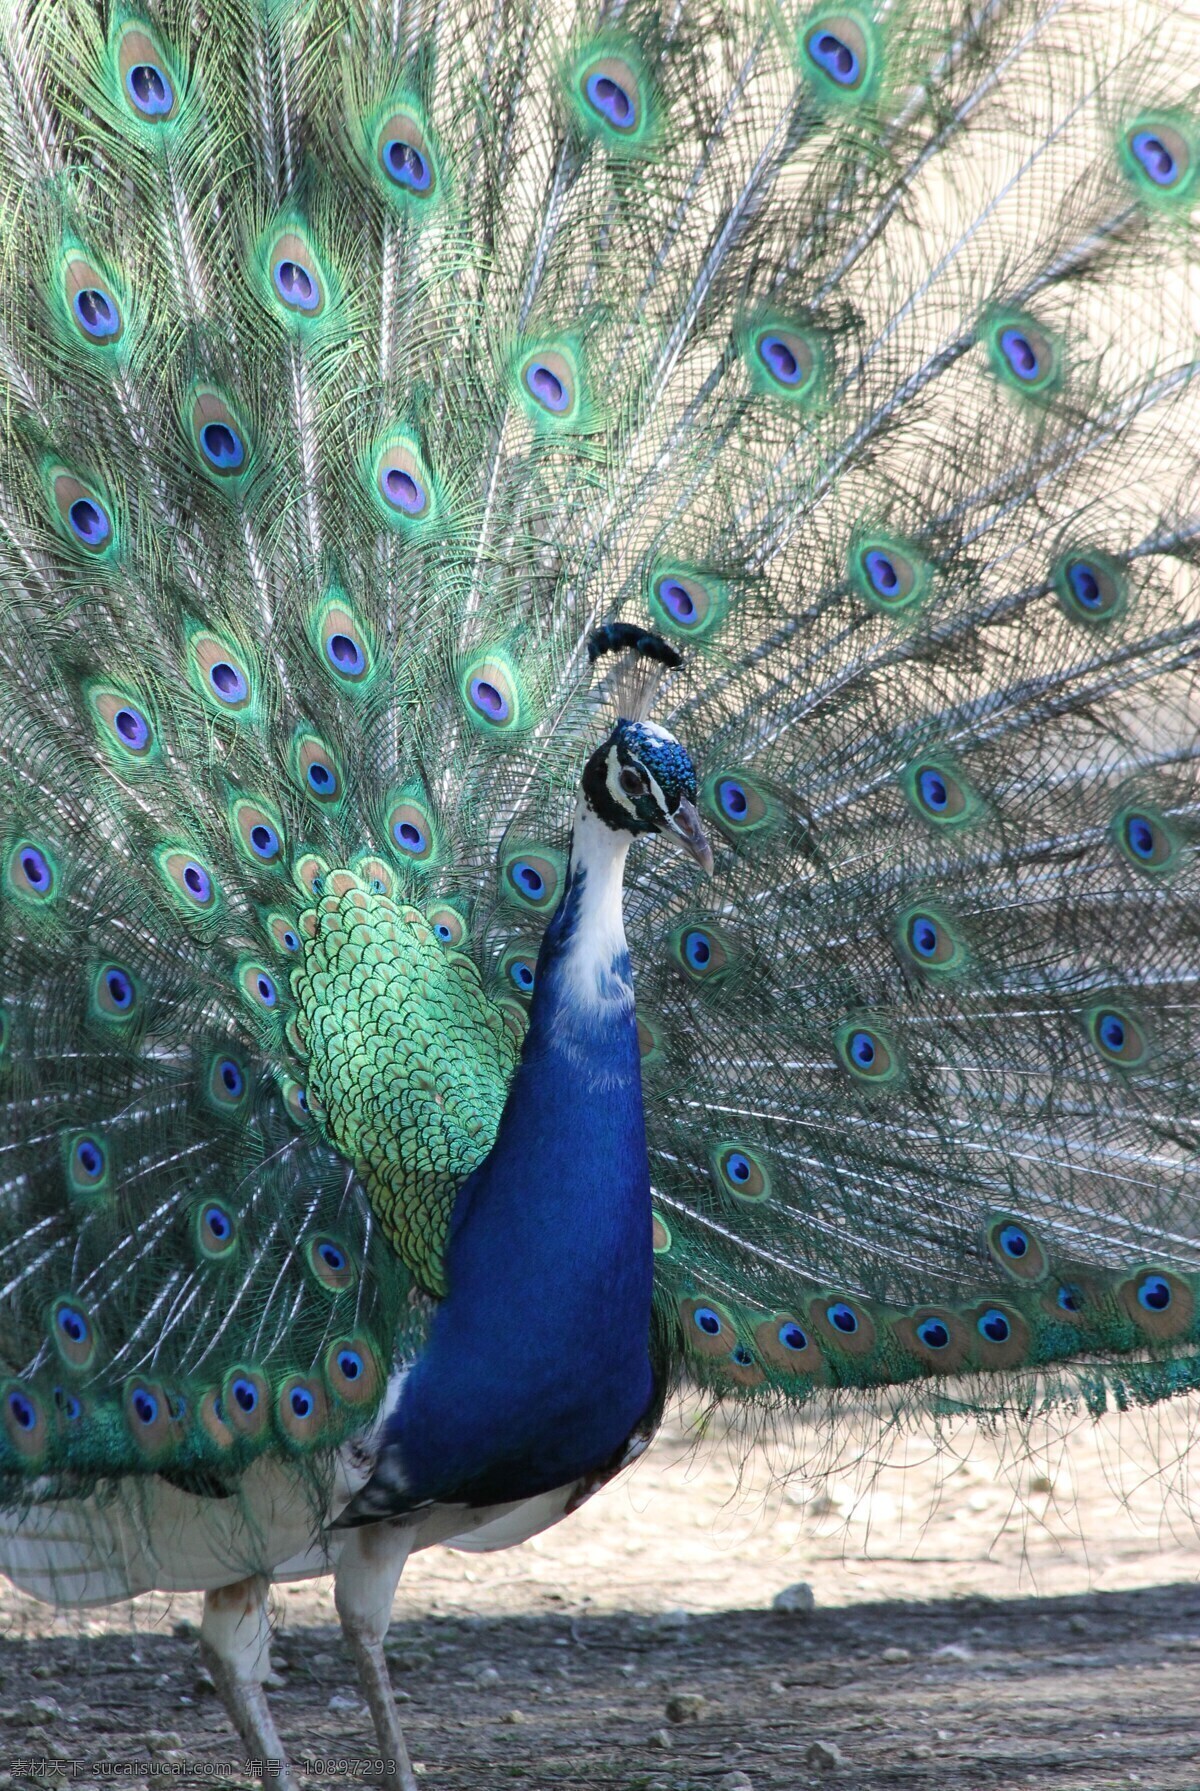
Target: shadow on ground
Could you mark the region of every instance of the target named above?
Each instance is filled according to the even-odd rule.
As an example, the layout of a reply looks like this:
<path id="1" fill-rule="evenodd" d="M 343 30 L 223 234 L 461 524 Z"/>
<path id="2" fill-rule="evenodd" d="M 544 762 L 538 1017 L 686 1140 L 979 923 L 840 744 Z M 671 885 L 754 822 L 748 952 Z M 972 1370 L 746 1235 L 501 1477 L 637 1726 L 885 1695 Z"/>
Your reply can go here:
<path id="1" fill-rule="evenodd" d="M 413 1752 L 432 1791 L 487 1791 L 498 1785 L 691 1791 L 722 1785 L 839 1791 L 1100 1791 L 1133 1785 L 1166 1791 L 1200 1786 L 1200 1587 L 1190 1584 L 1061 1598 L 862 1603 L 801 1616 L 742 1609 L 711 1615 L 432 1617 L 393 1623 L 387 1650 Z M 212 1782 L 217 1765 L 236 1768 L 226 1784 L 246 1781 L 238 1744 L 198 1664 L 189 1622 L 170 1630 L 70 1637 L 49 1613 L 45 1633 L 0 1640 L 0 1783 L 20 1784 L 31 1755 L 65 1762 L 140 1762 L 120 1784 Z M 334 1626 L 300 1622 L 277 1631 L 272 1702 L 292 1759 L 329 1763 L 314 1774 L 329 1782 L 361 1782 L 362 1772 L 336 1766 L 372 1756 L 371 1731 Z M 88 1784 L 88 1767 L 72 1766 L 61 1781 Z"/>

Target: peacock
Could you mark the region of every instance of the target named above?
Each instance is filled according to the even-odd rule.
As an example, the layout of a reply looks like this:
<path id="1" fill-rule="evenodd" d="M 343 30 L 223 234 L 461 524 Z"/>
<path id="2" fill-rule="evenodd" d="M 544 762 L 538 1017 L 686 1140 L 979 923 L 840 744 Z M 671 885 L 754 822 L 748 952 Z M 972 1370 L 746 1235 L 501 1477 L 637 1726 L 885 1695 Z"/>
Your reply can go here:
<path id="1" fill-rule="evenodd" d="M 68 1605 L 175 1587 L 206 1591 L 202 1647 L 249 1754 L 290 1780 L 264 1690 L 272 1581 L 336 1572 L 336 1603 L 394 1784 L 414 1787 L 381 1650 L 396 1584 L 413 1548 L 504 1548 L 561 1519 L 642 1451 L 681 1385 L 763 1421 L 804 1404 L 819 1424 L 868 1399 L 897 1414 L 1145 1404 L 1200 1386 L 1197 1009 L 1200 30 L 1186 7 L 1107 0 L 256 0 L 3 0 L 0 39 L 0 720 L 0 1566 L 21 1588 Z"/>

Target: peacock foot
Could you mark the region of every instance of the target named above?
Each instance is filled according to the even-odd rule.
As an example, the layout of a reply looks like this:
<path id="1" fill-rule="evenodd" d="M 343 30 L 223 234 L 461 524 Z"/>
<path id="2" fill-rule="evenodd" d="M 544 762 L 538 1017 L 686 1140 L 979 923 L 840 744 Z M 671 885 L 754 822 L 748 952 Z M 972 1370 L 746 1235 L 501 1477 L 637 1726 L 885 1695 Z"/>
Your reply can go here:
<path id="1" fill-rule="evenodd" d="M 385 1767 L 379 1781 L 394 1791 L 419 1791 L 399 1721 L 383 1648 L 395 1592 L 402 1569 L 416 1537 L 410 1525 L 383 1522 L 351 1530 L 338 1561 L 335 1580 L 335 1602 L 347 1646 L 356 1665 L 360 1686 L 368 1703 Z"/>
<path id="2" fill-rule="evenodd" d="M 255 1576 L 206 1593 L 200 1643 L 202 1657 L 245 1748 L 247 1759 L 272 1791 L 297 1791 L 262 1685 L 270 1668 L 267 1599 L 270 1582 L 264 1576 Z"/>

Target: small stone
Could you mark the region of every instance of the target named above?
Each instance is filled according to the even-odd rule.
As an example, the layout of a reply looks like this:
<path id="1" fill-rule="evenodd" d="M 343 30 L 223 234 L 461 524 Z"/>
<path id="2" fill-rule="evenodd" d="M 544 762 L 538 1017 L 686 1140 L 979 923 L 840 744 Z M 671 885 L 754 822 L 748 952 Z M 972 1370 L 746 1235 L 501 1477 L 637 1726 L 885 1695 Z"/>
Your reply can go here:
<path id="1" fill-rule="evenodd" d="M 880 1658 L 883 1663 L 893 1665 L 904 1664 L 911 1661 L 912 1657 L 911 1650 L 900 1646 L 891 1646 L 882 1651 Z"/>
<path id="2" fill-rule="evenodd" d="M 501 1720 L 504 1724 L 511 1725 L 519 1725 L 525 1723 L 527 1719 L 523 1712 L 518 1709 L 513 1709 L 504 1713 Z"/>
<path id="3" fill-rule="evenodd" d="M 777 1679 L 770 1682 L 769 1689 L 772 1694 L 777 1695 L 787 1695 L 788 1687 L 780 1680 Z"/>
<path id="4" fill-rule="evenodd" d="M 1073 1633 L 1080 1634 L 1090 1634 L 1091 1626 L 1088 1620 L 1084 1615 L 1077 1613 L 1069 1617 L 1068 1626 Z"/>
<path id="5" fill-rule="evenodd" d="M 748 1774 L 741 1770 L 736 1770 L 729 1773 L 717 1781 L 720 1791 L 753 1791 L 753 1784 Z"/>
<path id="6" fill-rule="evenodd" d="M 681 1608 L 673 1608 L 657 1614 L 654 1619 L 654 1624 L 657 1629 L 664 1630 L 680 1629 L 686 1627 L 691 1620 L 691 1616 L 689 1612 Z"/>
<path id="7" fill-rule="evenodd" d="M 192 1688 L 196 1695 L 201 1696 L 215 1694 L 216 1690 L 215 1682 L 207 1668 L 198 1666 Z"/>
<path id="8" fill-rule="evenodd" d="M 772 1610 L 793 1615 L 811 1615 L 815 1609 L 815 1595 L 810 1584 L 803 1582 L 798 1582 L 778 1592 L 772 1602 Z"/>
<path id="9" fill-rule="evenodd" d="M 659 1729 L 651 1734 L 647 1740 L 647 1746 L 654 1748 L 668 1750 L 674 1746 L 669 1732 L 665 1729 Z"/>
<path id="10" fill-rule="evenodd" d="M 940 1646 L 933 1651 L 931 1659 L 949 1662 L 965 1663 L 973 1661 L 975 1657 L 972 1649 L 965 1644 L 949 1643 Z"/>
<path id="11" fill-rule="evenodd" d="M 180 1619 L 173 1624 L 172 1633 L 176 1639 L 187 1640 L 195 1639 L 199 1633 L 197 1625 L 189 1619 Z"/>
<path id="12" fill-rule="evenodd" d="M 928 1744 L 921 1743 L 909 1749 L 909 1756 L 914 1760 L 928 1760 L 934 1758 L 934 1749 Z"/>
<path id="13" fill-rule="evenodd" d="M 61 1720 L 63 1713 L 60 1704 L 52 1697 L 43 1696 L 26 1700 L 21 1707 L 21 1715 L 27 1720 L 33 1721 L 38 1719 Z"/>
<path id="14" fill-rule="evenodd" d="M 37 1663 L 30 1670 L 32 1678 L 39 1680 L 45 1680 L 54 1676 L 54 1669 L 46 1663 Z"/>
<path id="15" fill-rule="evenodd" d="M 702 1694 L 695 1692 L 679 1692 L 670 1696 L 665 1707 L 665 1714 L 670 1722 L 680 1724 L 697 1720 L 701 1715 L 707 1702 Z"/>
<path id="16" fill-rule="evenodd" d="M 481 1668 L 472 1676 L 475 1684 L 479 1689 L 499 1685 L 501 1677 L 497 1669 L 489 1665 Z"/>
<path id="17" fill-rule="evenodd" d="M 179 1749 L 182 1745 L 182 1739 L 178 1732 L 168 1731 L 148 1730 L 144 1738 L 148 1746 L 155 1752 L 168 1749 Z"/>
<path id="18" fill-rule="evenodd" d="M 286 1688 L 287 1680 L 276 1671 L 272 1670 L 267 1673 L 262 1682 L 264 1689 L 270 1691 L 278 1691 Z"/>
<path id="19" fill-rule="evenodd" d="M 830 1771 L 840 1769 L 846 1762 L 841 1749 L 834 1743 L 817 1740 L 810 1745 L 804 1755 L 805 1764 L 821 1771 Z"/>
<path id="20" fill-rule="evenodd" d="M 359 1712 L 362 1707 L 357 1697 L 341 1693 L 335 1693 L 330 1697 L 327 1707 L 330 1711 L 349 1712 Z"/>

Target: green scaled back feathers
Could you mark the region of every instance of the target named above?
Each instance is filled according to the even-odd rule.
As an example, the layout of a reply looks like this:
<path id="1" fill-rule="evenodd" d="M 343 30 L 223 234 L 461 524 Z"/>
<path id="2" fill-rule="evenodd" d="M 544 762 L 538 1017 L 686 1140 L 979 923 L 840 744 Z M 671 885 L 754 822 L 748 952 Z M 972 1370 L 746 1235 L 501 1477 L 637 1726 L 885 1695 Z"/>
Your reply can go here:
<path id="1" fill-rule="evenodd" d="M 1200 1382 L 1195 955 L 1198 364 L 1196 360 L 1197 32 L 1178 11 L 1101 4 L 699 5 L 569 8 L 216 0 L 206 9 L 11 5 L 0 42 L 0 609 L 0 1487 L 11 1500 L 144 1470 L 227 1491 L 262 1453 L 326 1469 L 329 1449 L 375 1412 L 392 1361 L 420 1344 L 455 1188 L 490 1146 L 516 1056 L 581 764 L 608 722 L 585 686 L 587 632 L 614 615 L 653 625 L 685 649 L 664 717 L 696 758 L 718 852 L 709 886 L 666 851 L 632 853 L 627 900 L 654 1180 L 658 1367 L 725 1396 L 781 1403 L 867 1387 L 912 1408 L 1153 1399 Z"/>

